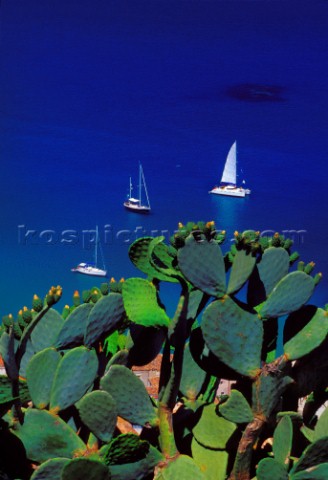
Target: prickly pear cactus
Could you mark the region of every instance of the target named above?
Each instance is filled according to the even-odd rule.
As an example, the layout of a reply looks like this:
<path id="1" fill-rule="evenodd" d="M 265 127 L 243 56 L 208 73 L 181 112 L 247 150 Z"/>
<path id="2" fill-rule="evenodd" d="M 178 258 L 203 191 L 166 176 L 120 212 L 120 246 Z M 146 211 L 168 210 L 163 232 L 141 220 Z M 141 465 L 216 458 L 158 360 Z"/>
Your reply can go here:
<path id="1" fill-rule="evenodd" d="M 4 479 L 47 480 L 95 479 L 100 480 L 174 480 L 178 479 L 221 480 L 291 480 L 328 478 L 328 417 L 325 405 L 328 400 L 327 374 L 328 362 L 328 308 L 307 304 L 323 275 L 314 271 L 315 263 L 299 260 L 299 253 L 291 251 L 292 241 L 277 233 L 268 238 L 253 230 L 235 231 L 233 244 L 225 245 L 226 231 L 216 228 L 214 221 L 181 224 L 167 246 L 164 237 L 144 237 L 131 244 L 129 256 L 135 267 L 148 277 L 106 282 L 82 292 L 74 291 L 72 304 L 56 309 L 62 293 L 60 286 L 51 287 L 44 298 L 34 295 L 30 306 L 23 306 L 16 315 L 6 315 L 0 328 L 0 351 L 7 374 L 0 378 L 1 451 L 0 474 Z M 162 282 L 169 282 L 178 300 L 175 312 L 171 316 L 164 306 Z M 300 398 L 308 396 L 303 409 Z"/>

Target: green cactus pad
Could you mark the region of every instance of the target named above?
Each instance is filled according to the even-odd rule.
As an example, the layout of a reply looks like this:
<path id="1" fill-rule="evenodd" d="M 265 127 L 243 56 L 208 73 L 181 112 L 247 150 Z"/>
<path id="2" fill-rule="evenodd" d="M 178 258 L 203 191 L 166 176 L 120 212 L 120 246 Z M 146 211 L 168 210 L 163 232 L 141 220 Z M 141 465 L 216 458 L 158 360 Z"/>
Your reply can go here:
<path id="1" fill-rule="evenodd" d="M 263 413 L 264 416 L 268 417 L 277 404 L 286 387 L 293 382 L 292 378 L 287 376 L 281 376 L 277 369 L 270 374 L 265 373 L 261 375 L 252 386 L 253 390 L 252 395 L 252 402 L 253 410 Z"/>
<path id="2" fill-rule="evenodd" d="M 204 241 L 198 243 L 193 237 L 189 235 L 184 246 L 178 250 L 178 263 L 181 270 L 184 275 L 193 285 L 209 295 L 217 297 L 222 297 L 226 289 L 224 260 L 221 249 L 217 243 Z"/>
<path id="3" fill-rule="evenodd" d="M 187 319 L 192 319 L 192 320 L 196 319 L 197 316 L 199 312 L 205 305 L 207 300 L 208 300 L 208 296 L 198 289 L 192 288 L 189 293 Z"/>
<path id="4" fill-rule="evenodd" d="M 112 396 L 105 391 L 101 391 L 97 390 L 86 394 L 76 405 L 82 421 L 96 437 L 105 442 L 110 441 L 114 432 L 117 421 L 117 410 L 116 403 Z"/>
<path id="5" fill-rule="evenodd" d="M 265 250 L 262 256 L 261 260 L 258 265 L 259 274 L 260 278 L 263 283 L 267 297 L 271 293 L 273 289 L 280 280 L 287 275 L 289 270 L 290 260 L 287 250 L 281 247 L 270 247 Z"/>
<path id="6" fill-rule="evenodd" d="M 243 286 L 250 276 L 254 268 L 256 261 L 256 257 L 249 253 L 244 250 L 239 250 L 234 257 L 233 265 L 232 266 L 228 285 L 227 292 L 229 294 L 233 294 L 237 292 Z"/>
<path id="7" fill-rule="evenodd" d="M 323 463 L 328 463 L 328 435 L 319 439 L 315 442 L 309 445 L 303 452 L 303 453 L 299 459 L 294 465 L 290 471 L 290 474 L 294 474 L 311 468 Z"/>
<path id="8" fill-rule="evenodd" d="M 130 333 L 133 344 L 129 349 L 129 365 L 140 366 L 146 365 L 156 358 L 156 357 L 160 352 L 166 337 L 166 328 L 145 327 L 140 325 L 131 324 L 130 329 Z"/>
<path id="9" fill-rule="evenodd" d="M 25 413 L 23 425 L 17 424 L 14 432 L 22 442 L 26 450 L 27 457 L 34 462 L 42 463 L 49 459 L 56 457 L 72 458 L 78 450 L 82 452 L 86 449 L 86 446 L 73 430 L 59 417 L 45 410 L 27 409 Z"/>
<path id="10" fill-rule="evenodd" d="M 165 464 L 164 466 L 159 468 L 156 475 L 155 474 L 154 480 L 191 480 L 205 480 L 205 477 L 198 466 L 192 458 L 186 455 L 179 455 L 179 456 Z"/>
<path id="11" fill-rule="evenodd" d="M 124 314 L 122 295 L 117 293 L 110 293 L 110 294 L 101 298 L 96 304 L 90 313 L 87 321 L 84 341 L 86 346 L 91 346 L 105 336 L 113 332 L 121 321 Z"/>
<path id="12" fill-rule="evenodd" d="M 78 346 L 83 344 L 84 336 L 88 317 L 94 305 L 90 303 L 86 303 L 81 305 L 74 309 L 65 321 L 58 335 L 56 342 L 56 348 L 64 348 Z"/>
<path id="13" fill-rule="evenodd" d="M 121 365 L 113 365 L 101 380 L 100 383 L 101 388 L 111 394 L 117 405 L 118 415 L 135 424 L 143 425 L 148 424 L 157 424 L 157 415 L 145 387 L 140 379 L 131 371 L 127 368 Z"/>
<path id="14" fill-rule="evenodd" d="M 314 283 L 313 278 L 305 273 L 300 271 L 296 271 L 288 274 L 279 282 L 269 296 L 266 302 L 259 307 L 259 312 L 263 318 L 278 317 L 288 314 L 298 309 L 308 301 L 312 294 L 315 286 Z"/>
<path id="15" fill-rule="evenodd" d="M 214 355 L 216 355 L 220 360 L 240 374 L 254 377 L 260 366 L 261 353 L 263 330 L 263 325 L 256 314 L 252 314 L 239 307 L 230 297 L 226 297 L 221 300 L 217 300 L 211 303 L 206 309 L 203 314 L 202 325 L 202 330 L 205 342 Z"/>
<path id="16" fill-rule="evenodd" d="M 241 392 L 237 390 L 231 390 L 230 396 L 226 402 L 219 406 L 219 411 L 222 416 L 228 420 L 235 423 L 250 423 L 253 419 L 253 414 L 251 409 L 247 401 Z"/>
<path id="17" fill-rule="evenodd" d="M 109 444 L 103 457 L 105 464 L 109 466 L 113 465 L 131 463 L 133 463 L 143 459 L 148 455 L 150 446 L 148 442 L 140 439 L 138 435 L 130 433 L 122 434 L 114 438 Z"/>
<path id="18" fill-rule="evenodd" d="M 131 278 L 124 282 L 122 291 L 124 304 L 125 309 L 129 319 L 134 323 L 148 327 L 151 326 L 156 327 L 169 326 L 170 320 L 163 308 L 160 307 L 157 300 L 157 292 L 155 286 L 151 283 L 144 279 L 138 278 Z"/>
<path id="19" fill-rule="evenodd" d="M 182 375 L 180 385 L 180 390 L 183 396 L 190 400 L 196 400 L 196 399 L 200 392 L 204 383 L 206 376 L 206 372 L 200 368 L 194 360 L 190 352 L 188 343 L 186 345 L 184 351 L 183 364 Z"/>
<path id="20" fill-rule="evenodd" d="M 236 429 L 236 425 L 223 417 L 218 415 L 216 405 L 212 404 L 201 407 L 201 414 L 197 423 L 193 429 L 192 432 L 198 443 L 199 443 L 205 447 L 213 449 L 225 449 L 227 442 Z"/>
<path id="21" fill-rule="evenodd" d="M 35 353 L 36 353 L 30 340 L 28 338 L 25 344 L 25 351 L 20 361 L 19 369 L 19 373 L 20 377 L 25 378 L 26 378 L 26 369 L 28 364 Z"/>
<path id="22" fill-rule="evenodd" d="M 90 350 L 83 346 L 72 349 L 66 353 L 59 363 L 55 375 L 50 398 L 50 409 L 54 409 L 55 411 L 62 410 L 72 405 L 81 398 L 92 384 L 97 374 L 98 364 L 97 356 L 95 350 Z"/>
<path id="23" fill-rule="evenodd" d="M 57 338 L 60 331 L 64 323 L 64 319 L 62 317 L 57 311 L 53 309 L 49 309 L 43 316 L 32 331 L 31 336 L 31 341 L 34 348 L 36 352 L 40 351 L 48 347 L 56 345 Z"/>
<path id="24" fill-rule="evenodd" d="M 120 365 L 127 366 L 129 362 L 128 363 L 129 351 L 126 349 L 124 349 L 119 351 L 114 355 L 112 357 L 109 361 L 106 366 L 105 373 L 107 373 L 107 372 L 112 365 Z"/>
<path id="25" fill-rule="evenodd" d="M 316 441 L 325 436 L 327 436 L 328 430 L 328 408 L 326 407 L 322 414 L 320 416 L 316 424 L 314 431 L 314 435 L 313 440 Z"/>
<path id="26" fill-rule="evenodd" d="M 200 468 L 203 473 L 206 480 L 226 480 L 226 473 L 228 462 L 228 452 L 221 450 L 214 450 L 206 448 L 198 443 L 193 437 L 191 445 L 192 456 L 195 462 Z"/>
<path id="27" fill-rule="evenodd" d="M 18 379 L 18 369 L 16 363 L 15 354 L 15 350 L 14 346 L 15 342 L 13 329 L 9 332 L 11 333 L 3 332 L 0 339 L 0 354 L 3 360 L 7 375 L 11 379 Z"/>
<path id="28" fill-rule="evenodd" d="M 119 465 L 111 465 L 110 468 L 111 476 L 111 480 L 145 480 L 148 476 L 153 475 L 154 469 L 156 465 L 160 462 L 164 460 L 164 458 L 160 452 L 156 449 L 150 445 L 150 449 L 148 455 L 143 459 L 136 462 Z"/>
<path id="29" fill-rule="evenodd" d="M 71 459 L 59 458 L 54 458 L 47 461 L 43 463 L 37 468 L 32 475 L 30 480 L 63 480 L 61 475 L 64 467 Z"/>
<path id="30" fill-rule="evenodd" d="M 288 473 L 286 468 L 278 462 L 273 459 L 265 458 L 260 461 L 257 468 L 256 475 L 257 480 L 288 480 L 289 478 Z"/>
<path id="31" fill-rule="evenodd" d="M 57 367 L 61 359 L 61 355 L 52 346 L 39 352 L 33 356 L 27 366 L 26 370 L 27 382 L 34 406 L 38 408 L 46 408 L 50 401 L 50 394 L 53 381 Z"/>
<path id="32" fill-rule="evenodd" d="M 209 349 L 205 343 L 202 332 L 201 327 L 196 327 L 191 332 L 189 345 L 190 351 L 194 359 L 201 369 L 205 371 L 209 374 L 214 376 L 220 379 L 222 378 L 230 380 L 237 380 L 242 378 L 242 375 L 241 375 L 218 359 Z"/>
<path id="33" fill-rule="evenodd" d="M 111 476 L 108 467 L 99 461 L 94 459 L 88 458 L 75 458 L 65 465 L 63 469 L 62 474 L 61 480 L 111 480 Z"/>
<path id="34" fill-rule="evenodd" d="M 327 336 L 328 332 L 328 311 L 318 308 L 309 323 L 284 345 L 284 354 L 291 360 L 295 360 L 311 352 L 323 342 Z"/>
<path id="35" fill-rule="evenodd" d="M 173 283 L 178 282 L 180 277 L 182 277 L 181 273 L 172 266 L 173 258 L 169 253 L 169 249 L 163 242 L 164 238 L 163 236 L 157 237 L 152 240 L 149 245 L 148 254 L 150 263 L 160 275 L 164 277 L 162 279 Z"/>
<path id="36" fill-rule="evenodd" d="M 291 418 L 286 414 L 279 422 L 274 432 L 273 441 L 273 452 L 275 460 L 286 468 L 287 468 L 289 464 L 289 460 L 291 452 L 293 435 L 293 427 Z"/>
<path id="37" fill-rule="evenodd" d="M 290 480 L 327 480 L 328 476 L 328 463 L 326 462 L 327 463 L 322 463 L 318 465 L 311 467 L 307 470 L 299 472 L 290 476 Z"/>
<path id="38" fill-rule="evenodd" d="M 149 247 L 152 241 L 154 240 L 153 237 L 145 237 L 138 239 L 133 243 L 132 243 L 129 249 L 129 257 L 133 264 L 150 278 L 157 278 L 158 280 L 169 281 L 175 281 L 177 280 L 169 278 L 166 274 L 162 273 L 153 266 L 150 261 L 149 254 Z"/>

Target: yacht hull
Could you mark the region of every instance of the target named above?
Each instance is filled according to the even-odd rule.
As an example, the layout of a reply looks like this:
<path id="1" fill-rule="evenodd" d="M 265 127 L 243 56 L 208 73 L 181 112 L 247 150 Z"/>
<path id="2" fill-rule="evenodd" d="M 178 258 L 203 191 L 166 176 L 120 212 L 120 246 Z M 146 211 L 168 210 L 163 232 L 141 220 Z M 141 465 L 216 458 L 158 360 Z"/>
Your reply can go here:
<path id="1" fill-rule="evenodd" d="M 129 202 L 124 202 L 124 207 L 128 210 L 136 213 L 147 214 L 150 212 L 150 207 L 137 204 L 132 204 Z"/>
<path id="2" fill-rule="evenodd" d="M 75 268 L 72 268 L 71 270 L 72 272 L 92 276 L 102 277 L 106 277 L 107 275 L 107 271 L 90 266 L 79 266 Z"/>
<path id="3" fill-rule="evenodd" d="M 248 194 L 250 194 L 250 190 L 242 188 L 243 187 L 227 187 L 223 186 L 221 187 L 215 187 L 208 193 L 214 194 L 228 196 L 238 197 L 243 198 Z"/>

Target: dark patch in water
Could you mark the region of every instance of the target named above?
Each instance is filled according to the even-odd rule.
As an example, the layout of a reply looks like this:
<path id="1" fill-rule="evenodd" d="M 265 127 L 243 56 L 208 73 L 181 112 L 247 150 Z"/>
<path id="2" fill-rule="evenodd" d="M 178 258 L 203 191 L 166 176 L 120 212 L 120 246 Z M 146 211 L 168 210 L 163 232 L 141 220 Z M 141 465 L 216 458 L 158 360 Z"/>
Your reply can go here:
<path id="1" fill-rule="evenodd" d="M 271 85 L 253 84 L 248 84 L 241 84 L 230 87 L 226 90 L 227 95 L 238 100 L 256 102 L 280 102 L 285 100 L 282 95 L 284 89 L 280 86 Z"/>

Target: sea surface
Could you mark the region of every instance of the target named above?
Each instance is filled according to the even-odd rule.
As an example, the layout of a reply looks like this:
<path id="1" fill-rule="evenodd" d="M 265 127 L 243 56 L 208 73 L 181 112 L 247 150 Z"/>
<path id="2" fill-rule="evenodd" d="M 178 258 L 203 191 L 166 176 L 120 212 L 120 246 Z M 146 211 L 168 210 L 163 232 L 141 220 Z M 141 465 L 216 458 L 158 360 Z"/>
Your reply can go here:
<path id="1" fill-rule="evenodd" d="M 228 231 L 224 250 L 228 249 L 235 230 L 254 229 L 273 233 L 278 231 L 294 238 L 294 247 L 305 262 L 315 261 L 315 271 L 324 274 L 311 302 L 321 306 L 328 302 L 328 224 L 327 220 L 328 158 L 328 2 L 323 0 L 242 0 L 1 0 L 0 12 L 0 317 L 31 305 L 33 293 L 43 297 L 51 286 L 59 284 L 65 289 L 58 309 L 70 302 L 74 291 L 100 284 L 102 280 L 74 274 L 70 271 L 76 264 L 93 258 L 92 232 L 97 224 L 110 278 L 142 276 L 128 259 L 128 246 L 142 235 L 172 235 L 180 222 L 214 220 L 218 229 Z M 237 139 L 239 164 L 252 194 L 244 199 L 213 196 L 207 193 L 219 181 L 228 149 Z M 127 195 L 130 175 L 137 189 L 138 162 L 142 162 L 152 208 L 150 216 L 141 216 L 125 211 L 122 205 Z M 175 293 L 169 289 L 164 293 L 169 312 L 174 311 Z"/>

